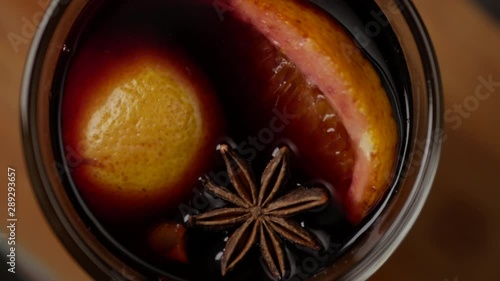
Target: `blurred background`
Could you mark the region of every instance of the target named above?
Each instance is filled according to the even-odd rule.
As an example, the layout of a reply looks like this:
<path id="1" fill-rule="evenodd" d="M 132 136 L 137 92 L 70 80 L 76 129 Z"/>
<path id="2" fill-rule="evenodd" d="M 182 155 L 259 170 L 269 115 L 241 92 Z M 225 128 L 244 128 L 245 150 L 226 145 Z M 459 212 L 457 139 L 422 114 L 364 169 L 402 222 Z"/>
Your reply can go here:
<path id="1" fill-rule="evenodd" d="M 500 281 L 500 124 L 500 87 L 491 87 L 492 94 L 488 100 L 480 103 L 478 108 L 462 116 L 460 125 L 450 119 L 445 123 L 448 137 L 444 144 L 441 163 L 432 192 L 426 205 L 415 226 L 394 255 L 370 280 L 377 281 L 422 281 L 466 281 L 471 280 Z M 91 280 L 66 252 L 49 227 L 36 202 L 27 177 L 22 155 L 19 125 L 19 94 L 22 73 L 31 37 L 27 38 L 16 46 L 11 45 L 7 36 L 10 32 L 33 34 L 29 26 L 22 30 L 26 20 L 31 20 L 33 16 L 41 13 L 48 4 L 49 0 L 0 0 L 0 143 L 0 169 L 5 169 L 9 166 L 15 167 L 17 171 L 17 254 L 24 264 L 18 264 L 18 276 L 23 280 L 61 280 L 82 281 Z M 500 0 L 469 1 L 465 0 L 414 0 L 429 31 L 438 56 L 444 85 L 445 107 L 450 117 L 473 95 L 482 78 L 500 83 Z M 4 209 L 7 181 L 6 177 L 2 177 L 0 189 L 0 221 L 5 221 Z M 0 228 L 0 247 L 5 247 L 7 229 Z M 0 280 L 6 280 L 6 266 L 2 261 Z"/>

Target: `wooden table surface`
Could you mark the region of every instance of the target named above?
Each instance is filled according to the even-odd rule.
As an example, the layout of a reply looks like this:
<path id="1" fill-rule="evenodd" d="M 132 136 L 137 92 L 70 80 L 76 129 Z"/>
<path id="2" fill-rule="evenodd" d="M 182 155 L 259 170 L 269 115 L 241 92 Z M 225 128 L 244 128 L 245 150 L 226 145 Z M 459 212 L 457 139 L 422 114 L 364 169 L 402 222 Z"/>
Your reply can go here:
<path id="1" fill-rule="evenodd" d="M 447 280 L 500 281 L 500 183 L 500 124 L 500 86 L 492 87 L 492 95 L 485 101 L 480 102 L 477 110 L 470 112 L 457 120 L 445 122 L 449 138 L 444 144 L 441 163 L 430 198 L 416 224 L 399 249 L 371 280 L 442 281 Z M 24 21 L 40 15 L 48 0 L 0 0 L 0 131 L 1 137 L 0 156 L 0 169 L 7 169 L 8 164 L 17 168 L 17 199 L 18 205 L 17 244 L 22 254 L 34 257 L 60 280 L 84 281 L 90 279 L 69 256 L 50 230 L 36 202 L 28 181 L 22 156 L 19 126 L 19 96 L 21 77 L 31 35 L 29 26 L 23 31 Z M 415 0 L 434 42 L 441 68 L 446 100 L 445 109 L 453 113 L 464 102 L 470 101 L 480 83 L 480 76 L 500 83 L 500 25 L 471 2 L 464 0 Z M 14 47 L 7 38 L 9 33 L 21 34 L 25 38 Z M 5 189 L 0 187 L 0 206 L 4 206 L 6 201 Z M 0 211 L 0 222 L 5 220 L 3 207 Z M 2 186 L 7 186 L 6 179 L 1 179 Z M 0 234 L 6 231 L 2 226 Z"/>

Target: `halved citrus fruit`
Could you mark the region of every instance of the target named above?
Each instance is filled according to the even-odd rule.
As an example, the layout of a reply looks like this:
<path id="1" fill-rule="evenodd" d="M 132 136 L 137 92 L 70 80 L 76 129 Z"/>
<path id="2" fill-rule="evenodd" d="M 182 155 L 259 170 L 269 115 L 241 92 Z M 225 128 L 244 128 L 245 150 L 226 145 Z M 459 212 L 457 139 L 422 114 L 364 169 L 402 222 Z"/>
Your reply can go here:
<path id="1" fill-rule="evenodd" d="M 158 45 L 147 38 L 142 38 L 139 45 L 129 42 L 129 38 L 118 35 L 113 38 L 94 40 L 83 46 L 73 61 L 68 74 L 62 109 L 62 131 L 64 143 L 78 152 L 82 160 L 80 165 L 73 167 L 72 177 L 89 206 L 101 218 L 111 221 L 122 221 L 144 217 L 177 205 L 190 193 L 200 174 L 206 172 L 208 162 L 220 130 L 220 113 L 218 109 L 218 102 L 210 84 L 197 68 L 180 52 L 165 45 Z"/>

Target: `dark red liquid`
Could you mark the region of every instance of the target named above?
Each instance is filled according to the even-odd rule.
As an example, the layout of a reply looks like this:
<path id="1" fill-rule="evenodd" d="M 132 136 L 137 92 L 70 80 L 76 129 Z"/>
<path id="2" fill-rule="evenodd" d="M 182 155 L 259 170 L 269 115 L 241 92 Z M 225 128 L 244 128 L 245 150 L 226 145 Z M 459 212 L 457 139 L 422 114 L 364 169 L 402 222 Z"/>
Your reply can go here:
<path id="1" fill-rule="evenodd" d="M 276 62 L 282 55 L 273 45 L 251 28 L 231 18 L 230 14 L 221 14 L 214 10 L 213 1 L 203 0 L 162 0 L 94 1 L 88 5 L 67 40 L 67 51 L 61 55 L 59 70 L 54 81 L 54 107 L 59 109 L 66 72 L 71 63 L 71 56 L 91 44 L 102 44 L 102 50 L 113 50 L 116 42 L 128 41 L 140 45 L 143 40 L 152 40 L 159 44 L 174 44 L 197 62 L 211 81 L 219 96 L 227 125 L 227 130 L 223 140 L 238 146 L 240 154 L 251 163 L 258 179 L 276 146 L 301 147 L 305 150 L 319 146 L 325 148 L 314 153 L 294 150 L 295 155 L 291 162 L 293 178 L 287 185 L 291 187 L 299 183 L 305 186 L 315 186 L 348 185 L 351 179 L 344 176 L 352 170 L 352 150 L 349 145 L 346 131 L 337 118 L 331 118 L 331 123 L 301 124 L 302 127 L 311 127 L 306 136 L 295 127 L 281 126 L 287 122 L 287 113 L 302 116 L 302 120 L 309 122 L 330 109 L 305 108 L 299 107 L 300 96 L 306 96 L 313 100 L 322 94 L 317 88 L 305 85 L 305 78 L 296 74 L 293 65 L 288 64 L 279 72 L 273 71 Z M 189 228 L 187 241 L 189 264 L 171 262 L 153 253 L 141 239 L 143 232 L 155 222 L 166 219 L 184 223 L 184 212 L 204 211 L 223 206 L 221 202 L 204 193 L 201 183 L 194 187 L 202 201 L 186 200 L 184 207 L 132 225 L 120 226 L 104 226 L 114 240 L 146 263 L 154 267 L 146 270 L 146 275 L 158 277 L 164 275 L 174 276 L 182 280 L 221 280 L 219 258 L 230 231 L 214 232 Z M 346 221 L 333 200 L 328 208 L 318 212 L 297 217 L 304 227 L 316 235 L 324 248 L 318 255 L 290 244 L 285 245 L 291 266 L 288 278 L 294 277 L 302 280 L 334 262 L 346 250 L 352 239 L 365 225 L 354 227 Z M 398 118 L 400 134 L 400 158 L 403 158 L 409 132 L 407 127 L 410 114 L 408 110 L 409 80 L 399 46 L 391 29 L 387 25 L 380 34 L 372 38 L 371 44 L 363 50 L 379 71 Z M 333 14 L 352 33 L 357 27 L 374 20 L 371 11 L 380 11 L 372 1 L 313 1 Z M 268 280 L 267 274 L 262 268 L 259 253 L 256 247 L 224 280 Z M 208 174 L 222 185 L 228 182 L 220 173 L 225 168 L 220 158 Z M 324 170 L 332 156 L 341 166 L 337 173 L 330 174 Z M 333 128 L 345 137 L 333 140 L 327 136 L 325 128 Z M 296 80 L 295 88 L 285 88 L 279 81 Z M 312 258 L 318 263 L 313 270 L 303 262 Z M 88 217 L 89 224 L 98 224 L 93 217 Z M 118 249 L 113 249 L 118 255 L 127 256 Z M 313 155 L 313 159 L 300 157 L 304 154 Z M 372 218 L 367 218 L 365 223 L 373 223 Z M 56 134 L 60 128 L 54 127 Z M 118 36 L 121 40 L 113 41 Z M 258 72 L 254 69 L 267 70 Z"/>

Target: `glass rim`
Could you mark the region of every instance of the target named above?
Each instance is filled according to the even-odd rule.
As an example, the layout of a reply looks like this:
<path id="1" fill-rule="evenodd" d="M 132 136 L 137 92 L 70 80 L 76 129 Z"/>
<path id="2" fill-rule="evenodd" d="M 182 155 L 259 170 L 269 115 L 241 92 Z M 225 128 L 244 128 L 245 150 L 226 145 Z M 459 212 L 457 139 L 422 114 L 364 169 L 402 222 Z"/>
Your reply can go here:
<path id="1" fill-rule="evenodd" d="M 46 187 L 50 186 L 48 177 L 40 172 L 45 170 L 40 152 L 36 122 L 37 98 L 33 98 L 33 94 L 38 92 L 39 76 L 44 58 L 48 48 L 48 44 L 56 29 L 58 23 L 71 1 L 65 0 L 51 0 L 32 41 L 25 65 L 21 89 L 20 107 L 22 140 L 25 160 L 31 185 L 46 219 L 61 242 L 82 267 L 94 278 L 100 277 L 109 278 L 103 261 L 83 240 L 58 204 L 54 194 Z M 436 173 L 441 151 L 441 142 L 426 141 L 423 155 L 414 185 L 421 188 L 414 188 L 410 197 L 387 232 L 367 255 L 345 275 L 339 279 L 343 280 L 366 280 L 382 266 L 402 242 L 414 224 L 424 205 L 429 194 Z M 443 128 L 443 106 L 442 85 L 437 58 L 429 35 L 420 16 L 411 0 L 394 0 L 400 4 L 403 17 L 407 23 L 418 48 L 426 80 L 426 86 L 428 102 L 428 120 L 426 136 L 428 141 L 436 129 Z"/>
<path id="2" fill-rule="evenodd" d="M 417 173 L 416 182 L 412 185 L 420 188 L 414 188 L 411 195 L 401 211 L 387 232 L 383 235 L 382 239 L 363 259 L 360 263 L 355 266 L 358 272 L 362 272 L 356 276 L 350 276 L 351 272 L 341 277 L 341 280 L 350 280 L 354 277 L 358 280 L 366 280 L 376 272 L 389 258 L 399 246 L 413 226 L 419 215 L 426 201 L 431 190 L 436 173 L 441 153 L 441 142 L 429 141 L 434 133 L 438 129 L 442 129 L 444 124 L 442 113 L 444 109 L 442 90 L 442 83 L 439 71 L 439 66 L 436 54 L 429 34 L 414 4 L 411 0 L 394 0 L 402 6 L 401 11 L 406 22 L 410 30 L 418 48 L 426 81 L 426 87 L 428 102 L 428 117 L 425 147 L 422 152 L 423 152 L 422 160 Z"/>
<path id="3" fill-rule="evenodd" d="M 39 76 L 44 58 L 47 51 L 49 42 L 56 29 L 58 23 L 65 11 L 67 6 L 72 1 L 64 0 L 51 0 L 38 26 L 32 41 L 25 64 L 21 90 L 20 104 L 21 128 L 25 163 L 28 169 L 28 173 L 31 186 L 37 198 L 37 202 L 42 210 L 45 218 L 51 228 L 65 248 L 83 269 L 93 278 L 110 278 L 101 266 L 103 263 L 101 258 L 91 251 L 69 221 L 62 208 L 57 203 L 56 196 L 45 187 L 50 186 L 49 180 L 46 175 L 40 172 L 45 170 L 40 152 L 40 148 L 37 142 L 38 136 L 36 116 L 37 108 L 36 98 L 32 98 L 33 93 L 38 93 Z M 100 264 L 96 264 L 95 260 L 101 260 Z"/>

